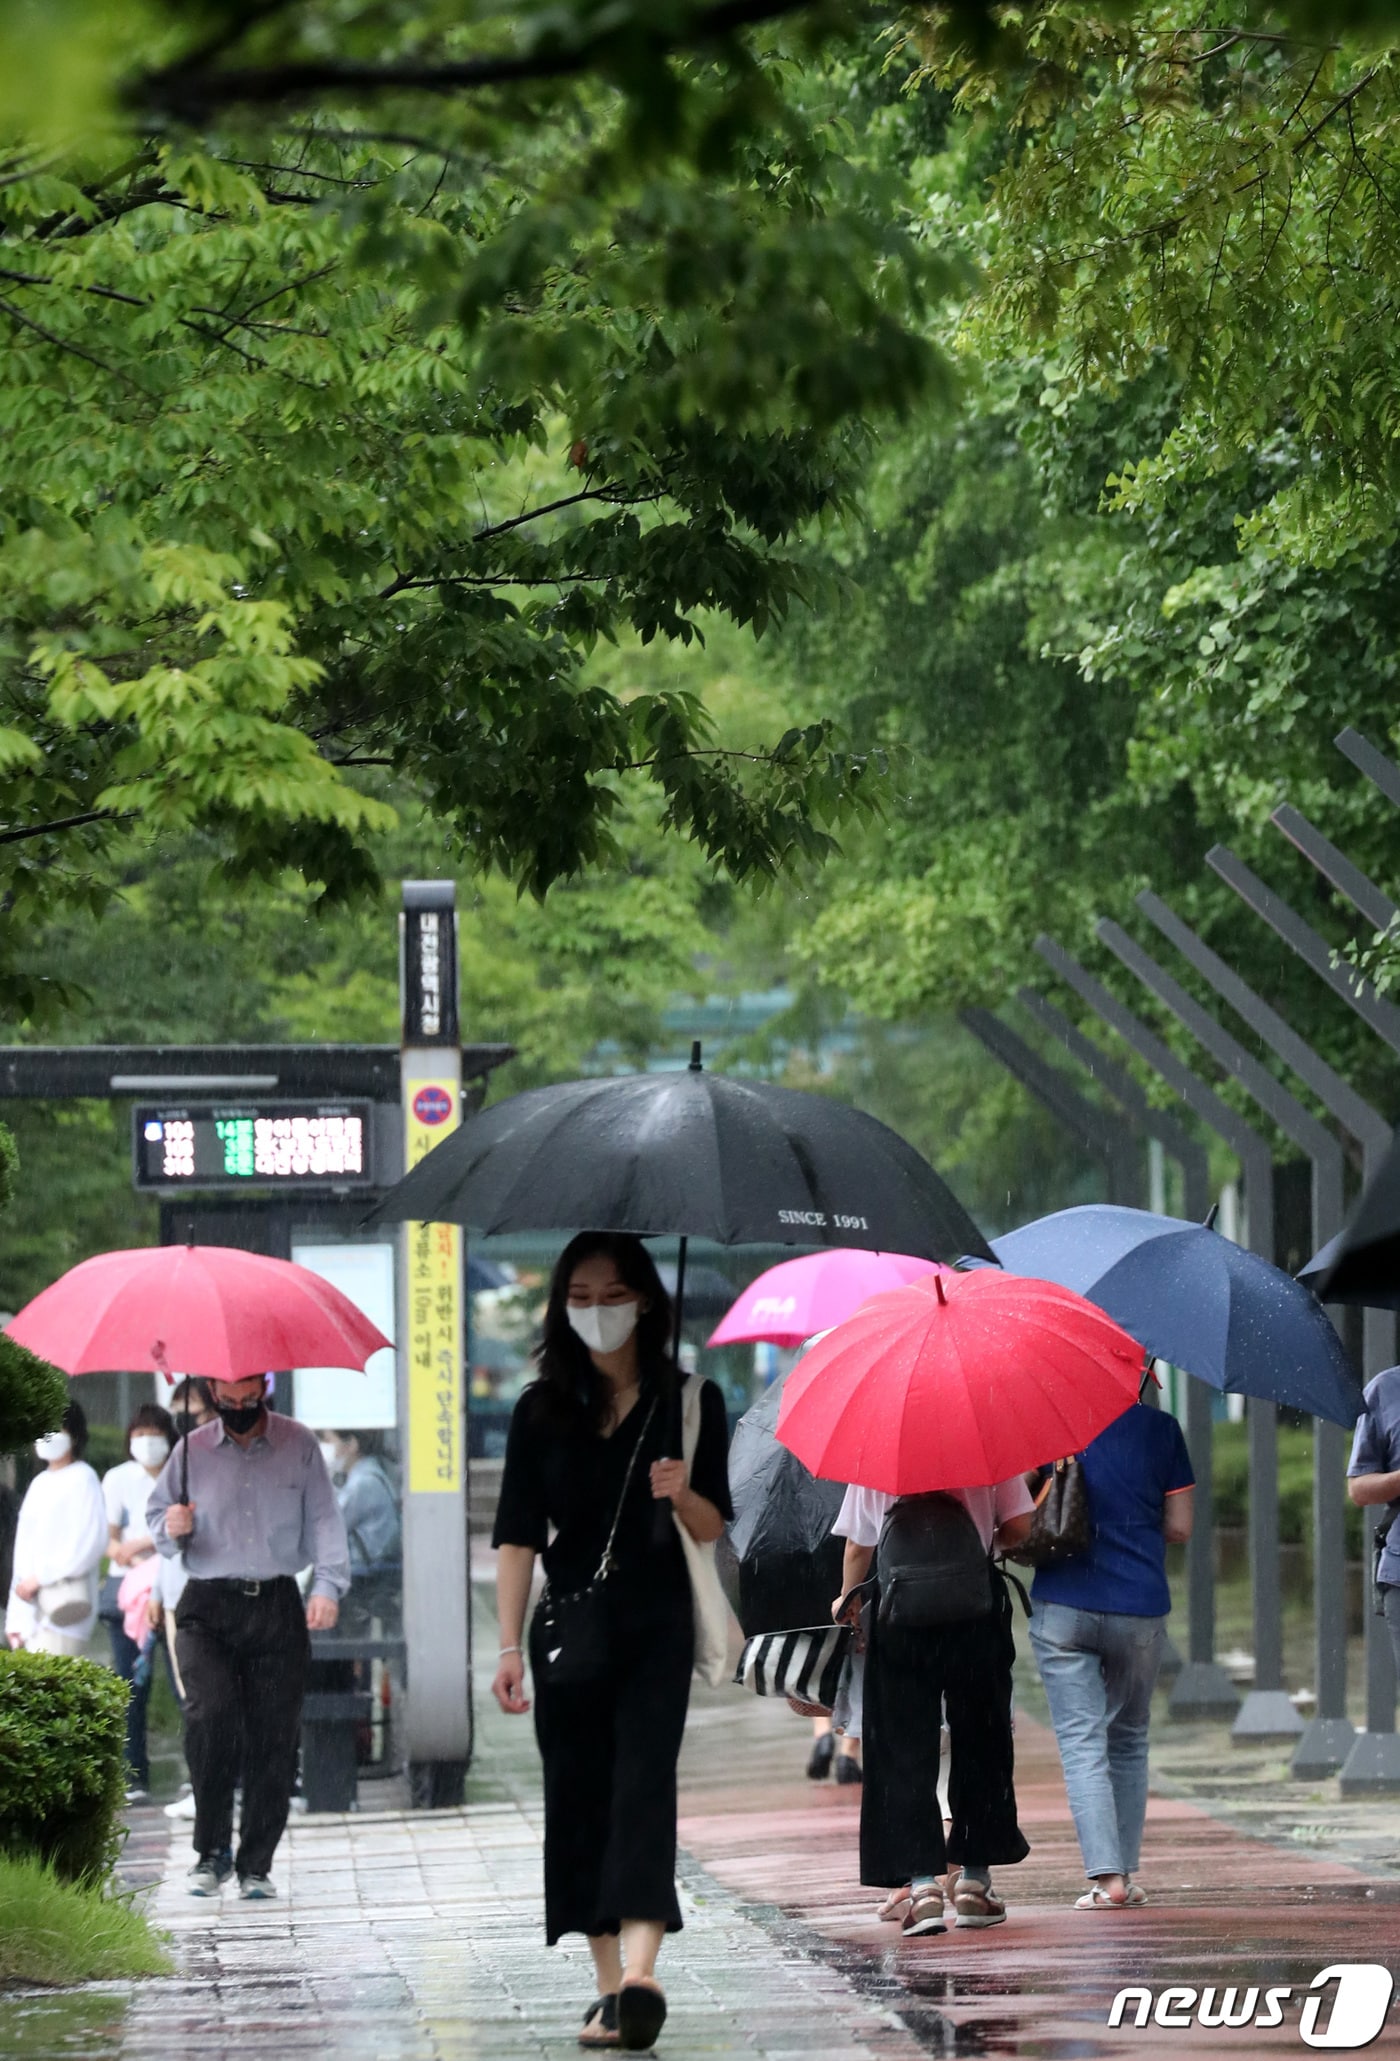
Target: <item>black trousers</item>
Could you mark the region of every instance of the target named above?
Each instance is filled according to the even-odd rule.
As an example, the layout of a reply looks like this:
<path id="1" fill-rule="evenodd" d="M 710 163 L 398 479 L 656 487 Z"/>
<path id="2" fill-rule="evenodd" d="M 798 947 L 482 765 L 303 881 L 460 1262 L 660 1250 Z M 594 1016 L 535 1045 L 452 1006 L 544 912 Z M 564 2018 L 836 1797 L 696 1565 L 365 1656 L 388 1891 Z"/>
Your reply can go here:
<path id="1" fill-rule="evenodd" d="M 193 1845 L 201 1859 L 231 1848 L 233 1795 L 242 1769 L 243 1800 L 236 1868 L 240 1877 L 267 1875 L 286 1823 L 295 1774 L 309 1646 L 304 1607 L 295 1581 L 285 1577 L 262 1585 L 257 1595 L 246 1594 L 238 1585 L 190 1580 L 176 1610 L 176 1657 L 185 1688 L 185 1749 L 196 1806 Z"/>
<path id="2" fill-rule="evenodd" d="M 689 1588 L 663 1599 L 648 1597 L 644 1608 L 631 1608 L 625 1591 L 617 1596 L 611 1614 L 611 1664 L 605 1677 L 594 1683 L 550 1686 L 538 1666 L 539 1615 L 530 1634 L 536 1734 L 543 1762 L 545 1821 L 544 1857 L 547 1941 L 552 1945 L 565 1933 L 617 1934 L 624 1919 L 661 1921 L 670 1932 L 682 1929 L 675 1880 L 678 1760 L 688 1707 L 694 1640 Z"/>
<path id="3" fill-rule="evenodd" d="M 1013 1650 L 1009 1598 L 1004 1592 L 990 1617 L 927 1630 L 872 1629 L 865 1669 L 862 1750 L 864 1775 L 860 1833 L 861 1882 L 870 1886 L 898 1887 L 916 1876 L 940 1875 L 952 1861 L 976 1867 L 1019 1862 L 1030 1851 L 1017 1823 L 1011 1709 Z M 953 1826 L 946 1840 L 937 1791 L 940 1757 L 940 1711 L 945 1701 L 951 1746 L 949 1795 Z"/>

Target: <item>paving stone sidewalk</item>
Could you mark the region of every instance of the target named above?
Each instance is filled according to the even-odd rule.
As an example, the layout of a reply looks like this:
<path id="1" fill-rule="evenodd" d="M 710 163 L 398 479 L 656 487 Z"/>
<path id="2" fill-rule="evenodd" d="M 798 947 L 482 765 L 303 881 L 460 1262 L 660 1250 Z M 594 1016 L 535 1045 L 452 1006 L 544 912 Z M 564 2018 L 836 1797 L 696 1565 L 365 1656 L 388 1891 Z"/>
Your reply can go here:
<path id="1" fill-rule="evenodd" d="M 913 2061 L 919 2054 L 1111 2056 L 1170 2046 L 1205 2053 L 1301 2052 L 1296 2003 L 1316 1973 L 1337 1961 L 1392 1961 L 1400 1942 L 1400 1808 L 1348 1806 L 1289 1781 L 1279 1752 L 1236 1753 L 1219 1727 L 1182 1732 L 1159 1722 L 1155 1749 L 1171 1793 L 1153 1795 L 1143 1873 L 1154 1900 L 1141 1912 L 1081 1915 L 1071 1905 L 1083 1881 L 1051 1735 L 1036 1719 L 1034 1685 L 1022 1682 L 1018 1723 L 1018 1790 L 1032 1858 L 999 1878 L 1012 1910 L 1006 1927 L 906 1943 L 876 1919 L 855 1867 L 859 1791 L 804 1780 L 808 1729 L 783 1708 L 723 1691 L 696 1695 L 682 1763 L 684 1934 L 668 1943 L 661 1968 L 672 2006 L 662 2056 L 754 2061 Z M 0 2022 L 3 2061 L 151 2061 L 311 2054 L 416 2061 L 572 2055 L 592 1972 L 581 1940 L 549 1953 L 542 1941 L 537 1761 L 529 1722 L 502 1718 L 478 1680 L 478 1746 L 465 1810 L 427 1814 L 379 1810 L 294 1820 L 277 1859 L 278 1903 L 199 1902 L 183 1892 L 189 1826 L 134 1813 L 130 1879 L 151 1884 L 152 1916 L 172 1938 L 179 1972 L 170 1981 L 5 1999 Z M 1280 2028 L 1232 2032 L 1107 2024 L 1113 1994 L 1133 1983 L 1211 1988 L 1292 1983 L 1298 1993 Z"/>

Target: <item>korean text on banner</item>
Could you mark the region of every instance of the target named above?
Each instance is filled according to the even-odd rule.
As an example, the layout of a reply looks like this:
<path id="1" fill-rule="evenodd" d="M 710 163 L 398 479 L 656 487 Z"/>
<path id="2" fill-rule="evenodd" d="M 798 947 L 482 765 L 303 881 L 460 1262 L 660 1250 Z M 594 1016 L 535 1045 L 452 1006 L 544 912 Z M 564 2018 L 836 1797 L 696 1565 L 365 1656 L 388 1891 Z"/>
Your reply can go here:
<path id="1" fill-rule="evenodd" d="M 463 1404 L 461 1302 L 462 1260 L 460 1228 L 449 1223 L 409 1223 L 406 1227 L 408 1258 L 408 1388 L 409 1446 L 408 1489 L 410 1493 L 459 1493 L 462 1485 L 462 1408 Z M 409 1170 L 454 1129 L 460 1120 L 460 1088 L 454 1080 L 416 1081 L 406 1104 L 406 1156 Z"/>

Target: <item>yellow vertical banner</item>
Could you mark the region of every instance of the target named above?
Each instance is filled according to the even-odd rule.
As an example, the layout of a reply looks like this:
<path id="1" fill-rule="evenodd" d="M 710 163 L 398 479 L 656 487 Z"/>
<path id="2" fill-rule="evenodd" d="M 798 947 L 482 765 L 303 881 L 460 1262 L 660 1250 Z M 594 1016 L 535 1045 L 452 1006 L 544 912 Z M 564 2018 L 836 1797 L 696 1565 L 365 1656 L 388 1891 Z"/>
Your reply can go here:
<path id="1" fill-rule="evenodd" d="M 410 1493 L 460 1493 L 463 1477 L 462 1432 L 463 1386 L 462 1351 L 462 1244 L 460 1228 L 449 1223 L 409 1223 L 406 1227 L 408 1255 L 408 1488 Z M 460 1086 L 454 1079 L 411 1081 L 405 1108 L 406 1162 L 410 1170 L 454 1129 L 460 1120 Z"/>

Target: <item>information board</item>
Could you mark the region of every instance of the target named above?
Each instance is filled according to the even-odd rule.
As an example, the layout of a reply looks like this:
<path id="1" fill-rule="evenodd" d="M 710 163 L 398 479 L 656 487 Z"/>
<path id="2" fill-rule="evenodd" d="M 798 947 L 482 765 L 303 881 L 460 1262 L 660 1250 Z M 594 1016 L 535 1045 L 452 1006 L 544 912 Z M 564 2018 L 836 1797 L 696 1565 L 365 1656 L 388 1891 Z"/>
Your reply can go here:
<path id="1" fill-rule="evenodd" d="M 411 1223 L 407 1225 L 408 1282 L 409 1492 L 459 1494 L 462 1483 L 462 1374 L 461 1331 L 462 1233 L 454 1223 Z M 458 1126 L 460 1089 L 456 1080 L 446 1077 L 415 1081 L 405 1091 L 406 1158 L 410 1169 Z"/>
<path id="2" fill-rule="evenodd" d="M 133 1116 L 134 1179 L 137 1189 L 327 1188 L 362 1187 L 373 1185 L 371 1103 L 262 1102 L 137 1106 Z"/>

